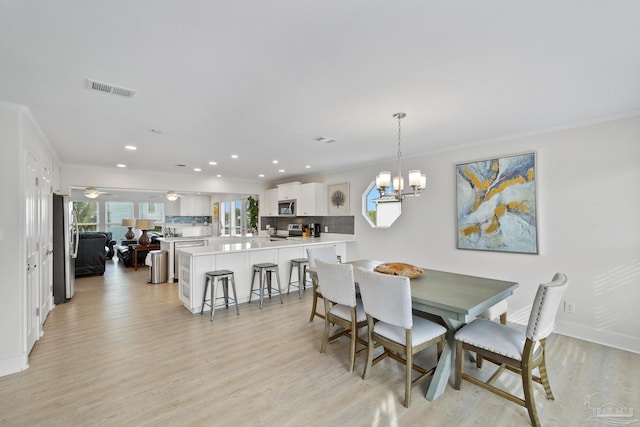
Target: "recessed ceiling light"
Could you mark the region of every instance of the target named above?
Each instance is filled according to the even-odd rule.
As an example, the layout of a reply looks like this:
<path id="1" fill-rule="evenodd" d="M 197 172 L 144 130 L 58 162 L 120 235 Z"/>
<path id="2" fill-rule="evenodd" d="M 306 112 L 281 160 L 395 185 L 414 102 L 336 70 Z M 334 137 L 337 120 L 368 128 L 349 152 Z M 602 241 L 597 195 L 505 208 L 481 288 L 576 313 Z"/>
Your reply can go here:
<path id="1" fill-rule="evenodd" d="M 312 167 L 310 165 L 306 165 L 306 166 L 304 167 L 308 169 Z"/>
<path id="2" fill-rule="evenodd" d="M 220 178 L 223 176 L 221 174 L 217 174 L 216 177 Z"/>
<path id="3" fill-rule="evenodd" d="M 194 168 L 193 171 L 198 172 L 202 171 L 201 170 L 201 168 Z"/>
<path id="4" fill-rule="evenodd" d="M 279 173 L 283 173 L 286 171 L 283 169 L 279 169 L 278 171 Z"/>
<path id="5" fill-rule="evenodd" d="M 237 159 L 238 157 L 238 155 L 236 154 L 232 154 L 231 157 L 233 159 Z"/>
<path id="6" fill-rule="evenodd" d="M 273 164 L 277 164 L 280 162 L 277 160 L 273 160 L 272 162 Z"/>
<path id="7" fill-rule="evenodd" d="M 314 138 L 315 141 L 325 143 L 332 143 L 338 141 L 334 138 L 332 138 L 324 136 L 319 136 Z"/>
<path id="8" fill-rule="evenodd" d="M 258 176 L 261 178 L 265 177 L 265 174 L 259 174 Z"/>
<path id="9" fill-rule="evenodd" d="M 218 163 L 214 161 L 210 161 L 209 164 L 210 165 L 217 165 Z"/>
<path id="10" fill-rule="evenodd" d="M 128 167 L 124 164 L 117 164 L 116 166 L 120 168 L 125 168 Z"/>
<path id="11" fill-rule="evenodd" d="M 124 147 L 126 148 L 124 149 L 131 150 L 137 150 L 137 147 L 136 146 L 128 145 Z"/>

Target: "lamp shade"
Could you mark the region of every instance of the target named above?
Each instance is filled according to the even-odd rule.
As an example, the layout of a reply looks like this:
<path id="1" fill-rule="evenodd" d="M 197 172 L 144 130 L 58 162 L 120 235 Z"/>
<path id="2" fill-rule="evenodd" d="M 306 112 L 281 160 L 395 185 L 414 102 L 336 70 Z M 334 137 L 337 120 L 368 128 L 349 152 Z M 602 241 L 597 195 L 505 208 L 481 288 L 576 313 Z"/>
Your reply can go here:
<path id="1" fill-rule="evenodd" d="M 388 171 L 383 171 L 379 173 L 379 174 L 376 178 L 376 184 L 378 188 L 384 188 L 389 187 L 391 179 L 391 173 Z"/>
<path id="2" fill-rule="evenodd" d="M 135 228 L 146 231 L 151 230 L 155 228 L 155 225 L 153 220 L 145 219 L 137 219 L 135 223 Z"/>
<path id="3" fill-rule="evenodd" d="M 123 219 L 121 225 L 127 227 L 135 227 L 136 225 L 136 220 L 134 219 Z"/>

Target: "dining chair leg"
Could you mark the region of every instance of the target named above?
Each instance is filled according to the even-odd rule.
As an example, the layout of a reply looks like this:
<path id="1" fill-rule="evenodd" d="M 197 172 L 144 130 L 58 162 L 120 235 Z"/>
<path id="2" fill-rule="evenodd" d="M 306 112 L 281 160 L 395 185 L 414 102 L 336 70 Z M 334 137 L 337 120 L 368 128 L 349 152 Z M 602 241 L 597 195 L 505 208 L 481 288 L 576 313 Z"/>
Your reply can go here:
<path id="1" fill-rule="evenodd" d="M 411 405 L 411 377 L 413 374 L 412 370 L 413 364 L 413 355 L 411 349 L 407 346 L 406 350 L 407 352 L 405 358 L 407 365 L 405 368 L 404 389 L 404 405 L 406 409 Z"/>
<path id="2" fill-rule="evenodd" d="M 356 308 L 351 306 L 351 345 L 350 358 L 349 373 L 353 372 L 355 364 L 356 348 L 356 343 L 358 336 L 358 330 L 356 324 Z"/>
<path id="3" fill-rule="evenodd" d="M 542 347 L 542 354 L 540 364 L 539 363 L 538 368 L 540 375 L 540 381 L 544 388 L 546 396 L 546 398 L 550 400 L 554 400 L 554 397 L 551 388 L 548 376 L 546 365 L 546 339 L 541 339 L 540 343 Z"/>
<path id="4" fill-rule="evenodd" d="M 330 323 L 328 314 L 331 305 L 329 301 L 325 299 L 324 298 L 325 313 L 325 317 L 324 321 L 325 321 L 324 329 L 323 338 L 321 349 L 321 354 L 325 353 L 328 342 L 329 335 L 330 331 Z"/>
<path id="5" fill-rule="evenodd" d="M 374 325 L 373 318 L 367 314 L 367 335 L 368 339 L 367 348 L 367 359 L 363 373 L 362 378 L 366 379 L 368 374 L 372 367 L 372 363 L 374 351 L 374 345 L 373 337 L 372 333 Z"/>

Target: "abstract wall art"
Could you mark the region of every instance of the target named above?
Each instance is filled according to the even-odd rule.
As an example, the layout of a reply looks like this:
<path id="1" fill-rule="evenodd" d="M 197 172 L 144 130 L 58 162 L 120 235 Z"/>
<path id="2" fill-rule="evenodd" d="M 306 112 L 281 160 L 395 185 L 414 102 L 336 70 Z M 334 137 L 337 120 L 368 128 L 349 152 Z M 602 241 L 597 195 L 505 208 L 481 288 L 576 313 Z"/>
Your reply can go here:
<path id="1" fill-rule="evenodd" d="M 497 251 L 538 254 L 536 208 L 535 153 L 521 154 L 465 163 L 456 165 L 457 201 L 457 248 L 462 249 Z"/>

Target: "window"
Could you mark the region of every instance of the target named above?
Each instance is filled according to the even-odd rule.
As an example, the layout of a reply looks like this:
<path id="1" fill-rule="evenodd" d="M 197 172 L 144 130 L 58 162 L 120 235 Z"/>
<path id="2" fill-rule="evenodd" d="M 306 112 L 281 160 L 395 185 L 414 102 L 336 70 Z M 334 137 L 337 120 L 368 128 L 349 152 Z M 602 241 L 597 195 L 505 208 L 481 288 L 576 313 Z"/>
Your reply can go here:
<path id="1" fill-rule="evenodd" d="M 125 239 L 124 235 L 128 231 L 127 227 L 122 226 L 122 220 L 125 219 L 135 218 L 132 202 L 120 202 L 109 201 L 105 202 L 106 220 L 106 231 L 111 232 L 113 240 L 117 242 Z"/>
<path id="2" fill-rule="evenodd" d="M 222 225 L 222 236 L 243 236 L 248 223 L 247 210 L 247 199 L 242 199 L 240 200 L 221 202 L 221 216 L 220 220 Z"/>
<path id="3" fill-rule="evenodd" d="M 362 196 L 362 214 L 371 226 L 375 228 L 381 228 L 390 227 L 401 214 L 401 202 L 395 201 L 391 201 L 380 203 L 376 203 L 375 199 L 379 198 L 380 195 L 374 181 L 369 186 Z"/>
<path id="4" fill-rule="evenodd" d="M 98 213 L 99 201 L 73 201 L 72 204 L 78 223 L 79 231 L 97 231 L 98 221 Z"/>
<path id="5" fill-rule="evenodd" d="M 164 222 L 164 203 L 160 202 L 141 202 L 139 205 L 139 219 L 150 219 L 156 222 Z"/>

